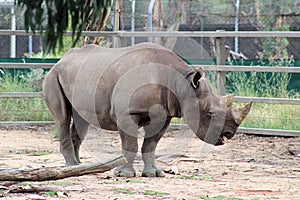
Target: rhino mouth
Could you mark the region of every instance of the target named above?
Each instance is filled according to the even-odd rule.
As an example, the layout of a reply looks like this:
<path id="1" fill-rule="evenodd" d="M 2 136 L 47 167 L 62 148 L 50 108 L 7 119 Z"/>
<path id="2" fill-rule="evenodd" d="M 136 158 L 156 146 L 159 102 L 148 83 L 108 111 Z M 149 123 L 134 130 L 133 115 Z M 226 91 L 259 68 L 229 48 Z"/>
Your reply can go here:
<path id="1" fill-rule="evenodd" d="M 227 142 L 225 141 L 228 140 L 232 138 L 233 136 L 234 135 L 230 132 L 224 132 L 226 133 L 221 133 L 221 134 L 218 139 L 216 143 L 217 146 L 222 145 L 223 145 Z"/>

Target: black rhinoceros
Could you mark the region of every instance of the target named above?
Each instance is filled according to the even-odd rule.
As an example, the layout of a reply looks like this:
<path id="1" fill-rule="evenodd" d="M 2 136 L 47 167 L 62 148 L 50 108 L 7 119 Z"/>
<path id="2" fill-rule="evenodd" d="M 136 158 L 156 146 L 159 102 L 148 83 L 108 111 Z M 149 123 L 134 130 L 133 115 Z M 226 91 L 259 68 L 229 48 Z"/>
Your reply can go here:
<path id="1" fill-rule="evenodd" d="M 141 151 L 144 163 L 143 176 L 164 176 L 163 171 L 157 168 L 155 164 L 155 148 L 169 125 L 173 117 L 183 117 L 188 125 L 202 141 L 215 145 L 224 145 L 224 137 L 231 139 L 250 110 L 251 102 L 242 108 L 232 108 L 232 95 L 222 97 L 214 94 L 203 70 L 191 68 L 170 50 L 158 45 L 150 43 L 144 43 L 130 47 L 109 49 L 94 45 L 89 45 L 83 48 L 70 50 L 50 71 L 47 75 L 44 82 L 44 94 L 46 103 L 55 120 L 59 135 L 61 152 L 65 159 L 67 165 L 75 165 L 79 163 L 79 148 L 86 134 L 89 124 L 108 130 L 119 131 L 122 143 L 122 152 L 128 163 L 115 169 L 114 175 L 131 177 L 136 175 L 133 164 L 138 149 L 137 138 L 138 128 L 143 127 L 145 132 L 145 136 Z"/>

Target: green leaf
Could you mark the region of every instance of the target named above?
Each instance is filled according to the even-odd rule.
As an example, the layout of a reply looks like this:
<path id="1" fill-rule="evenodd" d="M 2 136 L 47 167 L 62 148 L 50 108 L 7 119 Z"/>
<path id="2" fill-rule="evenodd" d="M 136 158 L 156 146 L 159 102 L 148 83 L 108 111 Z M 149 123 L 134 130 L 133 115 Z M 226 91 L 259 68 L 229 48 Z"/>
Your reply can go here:
<path id="1" fill-rule="evenodd" d="M 60 51 L 64 47 L 63 40 L 64 33 L 70 28 L 72 32 L 73 46 L 80 40 L 81 34 L 84 28 L 88 27 L 88 30 L 92 30 L 96 23 L 100 24 L 98 31 L 104 29 L 107 18 L 109 15 L 113 0 L 107 0 L 104 1 L 100 0 L 45 0 L 45 4 L 43 4 L 43 0 L 37 0 L 33 1 L 25 0 L 17 0 L 18 4 L 17 5 L 25 9 L 24 16 L 24 23 L 26 31 L 32 30 L 34 34 L 38 30 L 44 33 L 44 53 L 49 53 L 51 50 L 55 55 L 55 49 L 58 47 Z"/>

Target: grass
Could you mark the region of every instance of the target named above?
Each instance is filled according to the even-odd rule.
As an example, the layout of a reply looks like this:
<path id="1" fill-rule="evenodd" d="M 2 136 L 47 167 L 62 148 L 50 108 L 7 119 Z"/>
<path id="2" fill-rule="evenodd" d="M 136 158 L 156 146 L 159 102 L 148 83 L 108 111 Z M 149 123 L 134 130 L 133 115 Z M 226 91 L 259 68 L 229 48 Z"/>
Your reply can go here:
<path id="1" fill-rule="evenodd" d="M 35 150 L 23 149 L 19 150 L 21 149 L 16 149 L 12 150 L 9 150 L 9 153 L 18 154 L 27 155 L 36 156 L 49 155 L 53 153 L 52 151 L 46 150 Z"/>
<path id="2" fill-rule="evenodd" d="M 0 121 L 52 121 L 53 119 L 43 99 L 41 98 L 0 98 Z M 41 76 L 44 76 L 40 72 L 38 73 L 32 70 L 32 71 L 28 76 L 24 76 L 21 72 L 16 71 L 12 72 L 8 72 L 4 71 L 4 75 L 0 80 L 0 92 L 34 92 L 41 89 L 42 80 Z M 31 77 L 35 76 L 35 78 Z"/>
<path id="3" fill-rule="evenodd" d="M 158 196 L 162 195 L 166 195 L 169 193 L 157 191 L 147 190 L 142 193 L 145 195 Z"/>
<path id="4" fill-rule="evenodd" d="M 218 196 L 214 197 L 210 197 L 212 198 L 208 197 L 204 198 L 204 200 L 244 200 L 241 198 L 231 197 L 221 196 Z"/>
<path id="5" fill-rule="evenodd" d="M 249 73 L 240 72 L 238 73 L 227 73 L 227 77 L 228 81 L 227 90 L 231 93 L 233 93 L 237 96 L 262 97 L 285 98 L 300 98 L 299 92 L 293 91 L 289 91 L 286 89 L 290 80 L 290 75 L 286 73 L 268 73 L 264 72 L 256 73 L 257 72 Z M 255 103 L 252 107 L 250 112 L 246 119 L 241 126 L 251 128 L 283 129 L 286 130 L 300 130 L 300 105 L 269 104 Z"/>
<path id="6" fill-rule="evenodd" d="M 57 181 L 47 181 L 41 182 L 38 184 L 44 185 L 48 185 L 50 184 L 59 186 L 70 185 L 75 185 L 79 184 L 77 182 L 69 181 L 59 180 L 55 180 Z"/>
<path id="7" fill-rule="evenodd" d="M 50 181 L 34 182 L 21 182 L 20 185 L 24 186 L 28 186 L 43 185 L 49 185 L 64 186 L 76 185 L 79 183 L 70 181 L 58 180 L 54 180 L 56 181 Z"/>
<path id="8" fill-rule="evenodd" d="M 290 75 L 285 73 L 272 73 L 260 72 L 258 73 L 254 72 L 250 73 L 240 72 L 232 72 L 226 74 L 227 82 L 226 89 L 228 93 L 232 93 L 238 96 L 266 97 L 271 97 L 286 98 L 290 97 L 291 92 L 286 89 L 290 79 Z"/>
<path id="9" fill-rule="evenodd" d="M 125 194 L 135 194 L 135 192 L 131 190 L 123 188 L 113 188 L 114 191 Z"/>
<path id="10" fill-rule="evenodd" d="M 216 179 L 212 176 L 208 175 L 195 176 L 197 175 L 188 175 L 184 176 L 179 176 L 175 178 L 181 179 L 185 179 L 200 180 L 204 180 L 211 181 Z"/>
<path id="11" fill-rule="evenodd" d="M 234 197 L 228 197 L 221 195 L 213 197 L 200 197 L 201 199 L 206 200 L 245 200 L 244 198 Z M 253 200 L 259 200 L 259 198 L 252 198 L 254 199 L 250 199 Z"/>
<path id="12" fill-rule="evenodd" d="M 48 196 L 54 197 L 58 197 L 58 193 L 55 191 L 49 191 L 45 192 L 45 195 Z"/>
<path id="13" fill-rule="evenodd" d="M 144 183 L 144 181 L 142 180 L 111 180 L 113 181 L 108 181 L 100 182 L 100 184 L 113 184 L 128 183 Z"/>
<path id="14" fill-rule="evenodd" d="M 253 105 L 249 114 L 241 126 L 251 128 L 261 128 L 274 129 L 295 130 L 300 130 L 300 105 L 289 105 L 267 104 L 253 104 Z"/>
<path id="15" fill-rule="evenodd" d="M 59 138 L 59 134 L 57 128 L 54 128 L 53 131 L 53 139 L 58 139 Z"/>
<path id="16" fill-rule="evenodd" d="M 169 193 L 157 191 L 147 190 L 146 190 L 141 193 L 144 195 L 148 195 L 157 197 L 158 196 L 165 195 L 169 194 Z M 127 194 L 131 195 L 130 194 L 132 195 L 137 193 L 138 192 L 132 191 L 132 188 L 128 189 L 124 188 L 113 188 L 113 190 L 119 193 Z"/>
<path id="17" fill-rule="evenodd" d="M 42 98 L 1 98 L 0 101 L 0 120 L 3 121 L 52 121 L 53 119 L 48 110 Z"/>

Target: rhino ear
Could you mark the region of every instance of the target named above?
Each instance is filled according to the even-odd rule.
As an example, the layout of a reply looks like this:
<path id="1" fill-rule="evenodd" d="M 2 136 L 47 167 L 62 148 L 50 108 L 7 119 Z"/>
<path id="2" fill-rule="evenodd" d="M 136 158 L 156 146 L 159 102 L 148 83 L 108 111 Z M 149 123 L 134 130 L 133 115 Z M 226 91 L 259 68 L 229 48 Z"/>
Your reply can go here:
<path id="1" fill-rule="evenodd" d="M 191 84 L 194 89 L 198 88 L 199 86 L 199 81 L 202 76 L 200 72 L 199 71 L 195 71 L 194 75 L 193 73 Z"/>

